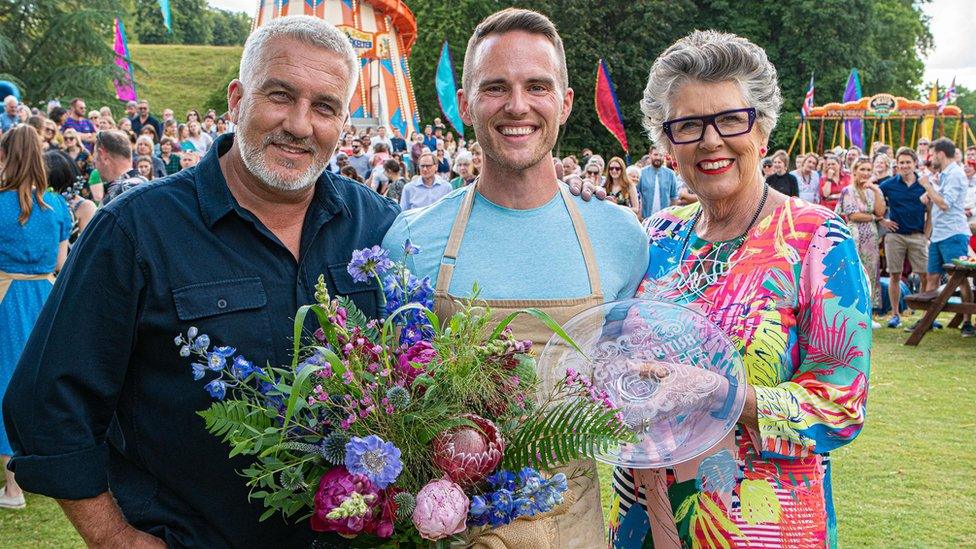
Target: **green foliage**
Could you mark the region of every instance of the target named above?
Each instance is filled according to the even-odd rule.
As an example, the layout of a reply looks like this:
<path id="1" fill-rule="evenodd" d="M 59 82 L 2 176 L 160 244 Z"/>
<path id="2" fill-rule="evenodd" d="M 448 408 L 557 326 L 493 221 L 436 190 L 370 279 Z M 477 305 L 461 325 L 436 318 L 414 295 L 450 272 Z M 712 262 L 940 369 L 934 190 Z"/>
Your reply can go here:
<path id="1" fill-rule="evenodd" d="M 243 45 L 250 32 L 251 22 L 251 17 L 242 12 L 230 12 L 225 10 L 213 9 L 214 18 L 213 37 L 210 43 L 218 46 Z"/>
<path id="2" fill-rule="evenodd" d="M 212 403 L 209 409 L 197 413 L 205 420 L 205 425 L 207 430 L 232 446 L 231 456 L 239 454 L 256 454 L 264 448 L 265 437 L 272 425 L 272 420 L 263 409 L 241 400 L 229 400 Z"/>
<path id="3" fill-rule="evenodd" d="M 378 339 L 379 333 L 375 326 L 371 326 L 369 320 L 366 316 L 355 304 L 352 300 L 344 296 L 340 296 L 338 299 L 339 306 L 344 308 L 347 313 L 346 323 L 348 328 L 359 328 L 367 339 L 374 341 Z"/>
<path id="4" fill-rule="evenodd" d="M 51 98 L 69 99 L 75 96 L 82 96 L 91 103 L 115 101 L 111 81 L 123 73 L 115 66 L 112 45 L 114 17 L 122 11 L 118 0 L 33 0 L 29 2 L 9 1 L 0 3 L 0 77 L 16 82 L 21 88 L 25 101 L 38 107 Z"/>
<path id="5" fill-rule="evenodd" d="M 251 18 L 244 12 L 231 12 L 210 7 L 205 0 L 170 0 L 172 30 L 168 31 L 164 24 L 162 14 L 157 0 L 135 0 L 133 39 L 144 44 L 185 44 L 226 46 L 231 45 L 243 45 L 250 30 Z"/>
<path id="6" fill-rule="evenodd" d="M 616 417 L 617 410 L 605 408 L 602 403 L 570 394 L 564 390 L 557 395 L 562 398 L 552 399 L 535 413 L 527 417 L 514 428 L 504 433 L 507 443 L 502 463 L 503 467 L 510 470 L 519 470 L 524 467 L 547 469 L 585 457 L 604 452 L 616 445 L 626 442 L 635 442 L 633 435 Z"/>
<path id="7" fill-rule="evenodd" d="M 864 94 L 887 92 L 911 96 L 921 82 L 924 56 L 932 41 L 920 4 L 907 0 L 795 0 L 788 2 L 733 2 L 729 0 L 609 0 L 598 2 L 519 0 L 480 1 L 476 0 L 412 0 L 409 5 L 416 15 L 420 32 L 411 59 L 414 88 L 424 122 L 441 115 L 433 84 L 442 41 L 447 40 L 460 79 L 467 41 L 478 22 L 493 11 L 514 5 L 540 11 L 553 19 L 564 41 L 571 86 L 575 91 L 574 107 L 557 148 L 564 154 L 588 147 L 610 156 L 624 153 L 599 122 L 593 106 L 596 64 L 600 57 L 606 61 L 614 81 L 632 153 L 640 156 L 649 142 L 641 126 L 640 101 L 651 63 L 666 47 L 695 28 L 708 28 L 737 33 L 763 46 L 778 70 L 784 105 L 780 123 L 772 138 L 772 148 L 787 147 L 797 125 L 794 117 L 802 102 L 812 72 L 816 74 L 817 104 L 840 100 L 851 67 L 860 69 Z"/>

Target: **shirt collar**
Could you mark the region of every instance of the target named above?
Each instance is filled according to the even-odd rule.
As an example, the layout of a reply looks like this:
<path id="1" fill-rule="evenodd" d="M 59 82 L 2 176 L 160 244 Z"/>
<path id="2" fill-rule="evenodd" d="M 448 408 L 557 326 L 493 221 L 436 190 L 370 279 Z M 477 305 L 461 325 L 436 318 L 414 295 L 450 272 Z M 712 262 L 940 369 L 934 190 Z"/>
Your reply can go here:
<path id="1" fill-rule="evenodd" d="M 241 208 L 229 190 L 227 183 L 219 163 L 219 157 L 229 151 L 233 143 L 233 133 L 228 133 L 217 137 L 209 151 L 195 168 L 194 180 L 201 213 L 204 221 L 211 229 L 217 221 L 230 212 Z M 310 207 L 314 206 L 320 208 L 331 216 L 341 213 L 347 217 L 351 217 L 351 213 L 336 188 L 335 176 L 326 169 L 315 183 L 315 191 Z"/>

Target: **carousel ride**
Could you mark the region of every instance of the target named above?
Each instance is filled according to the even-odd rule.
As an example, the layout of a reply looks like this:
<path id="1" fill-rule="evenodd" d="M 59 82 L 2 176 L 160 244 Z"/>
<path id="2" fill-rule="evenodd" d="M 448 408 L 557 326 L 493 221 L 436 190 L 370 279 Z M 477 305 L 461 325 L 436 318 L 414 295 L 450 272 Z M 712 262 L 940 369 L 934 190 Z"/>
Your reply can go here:
<path id="1" fill-rule="evenodd" d="M 792 155 L 797 146 L 801 155 L 812 151 L 822 155 L 827 150 L 837 147 L 847 148 L 850 144 L 849 136 L 858 130 L 852 131 L 852 123 L 858 121 L 863 125 L 864 145 L 868 147 L 875 142 L 882 142 L 896 149 L 901 146 L 916 147 L 920 138 L 931 139 L 947 136 L 964 149 L 972 144 L 976 144 L 976 138 L 970 125 L 973 115 L 964 113 L 955 105 L 941 105 L 937 102 L 924 102 L 882 93 L 846 103 L 830 103 L 813 108 L 807 116 L 801 117 L 788 151 Z"/>
<path id="2" fill-rule="evenodd" d="M 257 14 L 254 18 L 252 30 L 278 17 L 293 15 L 307 15 L 323 19 L 334 25 L 348 36 L 359 59 L 359 81 L 349 107 L 353 126 L 382 126 L 399 130 L 404 137 L 419 129 L 420 121 L 413 89 L 408 59 L 417 35 L 417 24 L 413 14 L 402 0 L 258 0 Z"/>

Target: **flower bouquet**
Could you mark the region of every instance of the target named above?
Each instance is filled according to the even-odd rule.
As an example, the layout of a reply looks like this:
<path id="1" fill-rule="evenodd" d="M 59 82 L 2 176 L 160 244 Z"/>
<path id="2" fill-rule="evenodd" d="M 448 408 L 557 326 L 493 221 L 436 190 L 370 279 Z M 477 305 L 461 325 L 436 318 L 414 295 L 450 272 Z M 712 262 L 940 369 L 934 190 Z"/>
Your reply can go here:
<path id="1" fill-rule="evenodd" d="M 551 511 L 563 503 L 570 479 L 555 468 L 634 439 L 606 394 L 572 372 L 549 388 L 542 388 L 529 342 L 517 339 L 507 327 L 515 314 L 493 327 L 487 310 L 471 299 L 461 311 L 443 322 L 431 312 L 433 293 L 428 279 L 418 279 L 401 263 L 393 263 L 385 250 L 377 247 L 356 251 L 347 269 L 358 282 L 378 281 L 383 290 L 385 319 L 369 320 L 349 299 L 330 297 L 320 276 L 314 304 L 301 307 L 295 316 L 292 364 L 257 366 L 228 346 L 212 346 L 209 337 L 193 327 L 175 339 L 183 357 L 197 357 L 190 369 L 215 401 L 200 413 L 208 430 L 230 446 L 230 456 L 253 456 L 252 464 L 241 471 L 253 499 L 261 500 L 267 508 L 262 520 L 276 513 L 298 520 L 309 518 L 312 530 L 338 533 L 359 546 L 406 547 L 463 542 L 481 531 Z M 523 313 L 533 315 L 574 346 L 560 326 L 539 310 L 527 309 Z M 317 330 L 304 331 L 308 315 L 317 318 Z M 407 241 L 406 255 L 419 252 Z"/>

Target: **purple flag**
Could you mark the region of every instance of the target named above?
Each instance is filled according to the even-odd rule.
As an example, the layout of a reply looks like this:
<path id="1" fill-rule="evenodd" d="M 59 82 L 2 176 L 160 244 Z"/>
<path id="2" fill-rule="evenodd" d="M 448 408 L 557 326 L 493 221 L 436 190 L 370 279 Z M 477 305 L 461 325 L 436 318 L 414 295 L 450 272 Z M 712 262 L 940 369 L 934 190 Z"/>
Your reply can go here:
<path id="1" fill-rule="evenodd" d="M 863 141 L 863 125 L 860 119 L 854 120 L 845 120 L 845 132 L 851 144 L 858 147 L 864 152 Z M 852 69 L 846 87 L 843 98 L 843 102 L 847 102 L 856 101 L 862 98 L 861 86 L 858 73 L 856 69 Z"/>
<path id="2" fill-rule="evenodd" d="M 130 57 L 123 24 L 121 20 L 117 18 L 115 20 L 115 28 L 114 49 L 116 57 L 115 64 L 124 71 L 124 75 L 121 80 L 115 79 L 115 85 L 117 98 L 121 101 L 133 101 L 137 100 L 132 68 L 129 62 Z"/>

